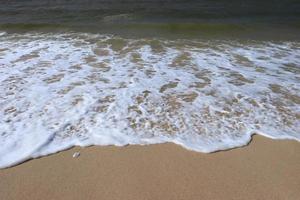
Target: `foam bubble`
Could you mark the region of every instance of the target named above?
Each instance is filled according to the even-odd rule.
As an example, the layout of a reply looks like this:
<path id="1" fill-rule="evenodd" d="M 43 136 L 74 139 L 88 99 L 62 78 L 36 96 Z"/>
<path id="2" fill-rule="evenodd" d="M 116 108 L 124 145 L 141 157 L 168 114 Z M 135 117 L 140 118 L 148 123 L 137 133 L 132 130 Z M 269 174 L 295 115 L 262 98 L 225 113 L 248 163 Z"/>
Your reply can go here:
<path id="1" fill-rule="evenodd" d="M 296 42 L 268 42 L 250 41 L 241 43 L 236 41 L 169 40 L 149 39 L 127 39 L 104 35 L 72 33 L 64 34 L 39 34 L 8 34 L 0 36 L 0 132 L 0 168 L 8 167 L 29 159 L 57 152 L 72 146 L 105 145 L 149 144 L 171 142 L 181 145 L 185 148 L 201 152 L 211 152 L 245 145 L 250 141 L 251 135 L 255 133 L 276 139 L 291 139 L 300 140 L 299 104 L 300 76 L 300 44 Z"/>

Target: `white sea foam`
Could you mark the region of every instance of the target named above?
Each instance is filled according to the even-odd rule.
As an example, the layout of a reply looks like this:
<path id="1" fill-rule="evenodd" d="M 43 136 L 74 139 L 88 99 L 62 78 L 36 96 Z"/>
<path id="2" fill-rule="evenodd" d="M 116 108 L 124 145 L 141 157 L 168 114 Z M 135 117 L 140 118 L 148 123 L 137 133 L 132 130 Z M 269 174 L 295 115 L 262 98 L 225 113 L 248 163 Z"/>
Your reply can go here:
<path id="1" fill-rule="evenodd" d="M 152 39 L 126 39 L 99 35 L 74 33 L 64 34 L 2 34 L 0 40 L 0 168 L 8 167 L 29 159 L 57 152 L 72 146 L 105 145 L 149 144 L 171 142 L 181 145 L 185 148 L 201 152 L 210 152 L 246 145 L 254 133 L 277 139 L 291 138 L 300 141 L 300 96 L 300 42 L 285 42 L 277 43 L 252 41 L 241 43 L 234 41 L 164 40 Z"/>

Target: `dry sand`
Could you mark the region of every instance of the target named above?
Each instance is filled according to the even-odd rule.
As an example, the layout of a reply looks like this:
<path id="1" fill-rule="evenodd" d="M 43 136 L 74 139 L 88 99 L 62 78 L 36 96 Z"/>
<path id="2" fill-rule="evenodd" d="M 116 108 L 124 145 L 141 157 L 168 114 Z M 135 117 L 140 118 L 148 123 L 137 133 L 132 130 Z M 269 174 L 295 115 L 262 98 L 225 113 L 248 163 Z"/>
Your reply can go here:
<path id="1" fill-rule="evenodd" d="M 166 144 L 146 146 L 106 147 L 75 148 L 46 157 L 29 161 L 18 166 L 0 171 L 0 200 L 20 199 L 27 200 L 78 199 L 116 199 L 129 200 L 157 199 L 161 200 L 192 199 L 198 200 L 207 199 L 273 199 L 282 199 L 296 200 L 300 199 L 300 143 L 293 141 L 276 141 L 259 136 L 255 136 L 252 143 L 247 147 L 209 154 L 205 154 L 188 151 L 173 144 Z M 81 155 L 77 158 L 71 157 L 75 151 L 80 151 Z"/>

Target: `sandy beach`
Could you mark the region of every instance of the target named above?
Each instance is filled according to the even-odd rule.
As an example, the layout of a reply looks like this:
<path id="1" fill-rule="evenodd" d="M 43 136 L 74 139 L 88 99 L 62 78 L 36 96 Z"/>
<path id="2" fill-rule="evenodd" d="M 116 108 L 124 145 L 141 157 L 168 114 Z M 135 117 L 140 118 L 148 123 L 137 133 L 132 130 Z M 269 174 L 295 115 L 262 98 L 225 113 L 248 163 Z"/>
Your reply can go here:
<path id="1" fill-rule="evenodd" d="M 298 142 L 273 140 L 256 135 L 248 146 L 241 148 L 209 154 L 198 153 L 186 150 L 174 144 L 165 144 L 145 146 L 105 147 L 75 148 L 42 158 L 32 160 L 14 167 L 6 169 L 0 171 L 0 195 L 2 200 L 19 199 L 65 199 L 129 199 L 133 200 L 152 199 L 280 199 L 299 200 L 300 192 L 299 188 L 300 182 L 300 146 Z M 73 154 L 79 151 L 81 155 L 77 158 L 73 158 Z"/>
<path id="2" fill-rule="evenodd" d="M 172 1 L 150 0 L 10 0 L 1 2 L 0 11 L 0 200 L 184 200 L 300 200 L 300 1 L 292 0 L 279 1 L 245 0 L 176 0 Z"/>

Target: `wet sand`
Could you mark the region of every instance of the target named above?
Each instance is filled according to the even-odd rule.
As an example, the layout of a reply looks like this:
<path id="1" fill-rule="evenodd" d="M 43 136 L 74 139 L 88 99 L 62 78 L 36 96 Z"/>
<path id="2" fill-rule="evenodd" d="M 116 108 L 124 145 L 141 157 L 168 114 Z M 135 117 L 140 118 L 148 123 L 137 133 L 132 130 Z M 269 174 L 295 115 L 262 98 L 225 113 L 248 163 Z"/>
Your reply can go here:
<path id="1" fill-rule="evenodd" d="M 300 142 L 283 140 L 285 141 L 273 140 L 259 136 L 255 136 L 249 146 L 226 151 L 209 154 L 198 153 L 186 150 L 174 144 L 165 144 L 146 146 L 106 147 L 75 148 L 56 154 L 38 159 L 32 160 L 17 166 L 8 169 L 0 170 L 0 200 L 19 199 L 27 200 L 42 199 L 48 200 L 53 199 L 128 199 L 132 200 L 155 199 L 198 199 L 279 199 L 295 200 L 300 198 Z M 81 155 L 77 158 L 73 158 L 73 153 L 79 151 Z"/>

